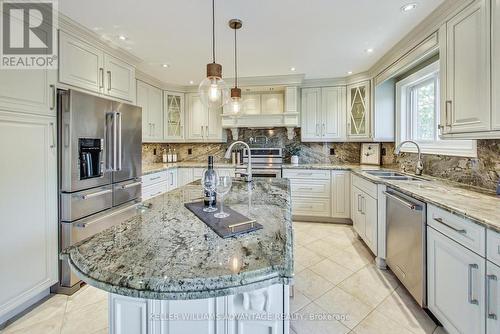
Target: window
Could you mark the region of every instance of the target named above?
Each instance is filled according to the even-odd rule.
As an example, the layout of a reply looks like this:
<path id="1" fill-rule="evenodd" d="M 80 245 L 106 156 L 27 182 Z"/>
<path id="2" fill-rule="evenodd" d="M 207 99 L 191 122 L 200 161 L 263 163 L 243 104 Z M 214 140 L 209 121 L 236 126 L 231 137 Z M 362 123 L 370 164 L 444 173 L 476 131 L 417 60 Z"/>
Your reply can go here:
<path id="1" fill-rule="evenodd" d="M 421 69 L 396 83 L 396 144 L 406 140 L 412 140 L 417 142 L 421 147 L 423 153 L 458 156 L 477 157 L 476 142 L 472 140 L 440 140 L 438 128 L 440 116 L 440 102 L 439 98 L 440 94 L 439 73 L 439 62 L 436 62 Z M 416 152 L 416 148 L 412 145 L 405 145 L 402 150 L 405 152 Z"/>

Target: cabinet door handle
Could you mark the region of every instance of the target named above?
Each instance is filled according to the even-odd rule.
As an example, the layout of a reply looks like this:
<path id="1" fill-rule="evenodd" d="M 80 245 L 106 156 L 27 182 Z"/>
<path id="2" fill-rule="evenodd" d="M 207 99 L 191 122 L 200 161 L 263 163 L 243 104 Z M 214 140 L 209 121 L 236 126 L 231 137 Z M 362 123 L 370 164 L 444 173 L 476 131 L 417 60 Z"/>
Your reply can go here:
<path id="1" fill-rule="evenodd" d="M 447 100 L 445 103 L 445 126 L 450 126 L 451 128 L 451 123 L 449 121 L 449 114 L 451 113 L 452 107 L 452 102 L 451 100 Z"/>
<path id="2" fill-rule="evenodd" d="M 325 124 L 323 122 L 322 129 L 322 136 L 325 136 L 326 130 Z"/>
<path id="3" fill-rule="evenodd" d="M 55 148 L 56 144 L 55 133 L 55 127 L 53 122 L 50 122 L 49 127 L 50 125 L 51 141 L 50 148 Z"/>
<path id="4" fill-rule="evenodd" d="M 464 229 L 458 229 L 445 222 L 442 218 L 436 217 L 438 218 L 432 218 L 436 221 L 451 229 L 460 234 L 467 234 L 467 231 Z"/>
<path id="5" fill-rule="evenodd" d="M 495 308 L 491 306 L 491 283 L 492 281 L 496 282 L 498 280 L 496 275 L 490 274 L 491 275 L 487 275 L 486 295 L 487 301 L 487 308 L 486 313 L 487 311 L 487 317 L 490 319 L 497 320 L 497 314 L 491 311 Z"/>
<path id="6" fill-rule="evenodd" d="M 366 204 L 366 200 L 364 196 L 361 196 L 361 212 L 364 216 L 365 212 L 366 214 L 365 210 Z"/>
<path id="7" fill-rule="evenodd" d="M 477 299 L 474 298 L 473 293 L 473 271 L 474 269 L 478 269 L 478 265 L 476 264 L 469 264 L 468 269 L 468 302 L 471 304 L 477 305 L 479 304 Z"/>
<path id="8" fill-rule="evenodd" d="M 111 89 L 111 84 L 112 80 L 111 75 L 111 71 L 107 71 L 108 77 L 108 88 L 107 86 L 108 93 Z"/>
<path id="9" fill-rule="evenodd" d="M 51 90 L 50 105 L 50 110 L 54 110 L 56 106 L 56 89 L 54 84 L 49 85 L 49 86 Z"/>
<path id="10" fill-rule="evenodd" d="M 361 212 L 360 205 L 361 195 L 358 194 L 357 197 L 357 211 L 360 212 Z"/>
<path id="11" fill-rule="evenodd" d="M 204 128 L 206 128 L 206 136 L 209 137 L 209 129 L 208 125 Z"/>
<path id="12" fill-rule="evenodd" d="M 99 68 L 99 75 L 100 79 L 99 86 L 100 89 L 104 88 L 104 70 L 101 66 L 101 68 Z"/>
<path id="13" fill-rule="evenodd" d="M 204 128 L 205 127 L 201 126 L 201 137 L 204 138 Z"/>
<path id="14" fill-rule="evenodd" d="M 316 127 L 316 136 L 320 136 L 319 129 L 319 125 L 317 122 Z"/>

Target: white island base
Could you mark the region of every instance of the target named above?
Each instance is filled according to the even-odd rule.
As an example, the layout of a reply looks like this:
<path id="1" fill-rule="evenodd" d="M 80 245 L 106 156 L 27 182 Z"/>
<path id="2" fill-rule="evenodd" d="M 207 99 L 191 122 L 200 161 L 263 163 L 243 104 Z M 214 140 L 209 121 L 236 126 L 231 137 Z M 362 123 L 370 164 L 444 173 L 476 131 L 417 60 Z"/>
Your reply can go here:
<path id="1" fill-rule="evenodd" d="M 227 296 L 202 299 L 180 300 L 159 300 L 135 298 L 114 294 L 109 294 L 109 334 L 239 334 L 289 334 L 289 285 L 276 284 L 260 289 Z"/>

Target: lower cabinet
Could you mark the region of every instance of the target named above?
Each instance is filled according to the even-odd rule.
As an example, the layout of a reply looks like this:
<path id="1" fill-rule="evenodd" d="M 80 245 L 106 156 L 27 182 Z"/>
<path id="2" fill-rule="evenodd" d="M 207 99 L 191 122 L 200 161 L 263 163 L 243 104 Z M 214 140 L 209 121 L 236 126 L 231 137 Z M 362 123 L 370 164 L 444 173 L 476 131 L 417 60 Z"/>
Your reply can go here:
<path id="1" fill-rule="evenodd" d="M 353 177 L 351 192 L 351 218 L 353 222 L 353 228 L 363 240 L 376 256 L 378 252 L 377 246 L 378 244 L 378 198 L 373 196 L 377 196 L 377 185 L 371 183 L 356 176 Z"/>
<path id="2" fill-rule="evenodd" d="M 500 333 L 500 267 L 495 264 L 491 262 L 487 261 L 486 275 L 486 304 L 487 330 L 487 334 L 496 334 Z M 500 252 L 500 248 L 498 251 Z"/>
<path id="3" fill-rule="evenodd" d="M 145 201 L 151 198 L 162 194 L 177 188 L 178 184 L 178 172 L 177 168 L 172 168 L 168 170 L 146 175 L 142 177 L 142 200 Z"/>
<path id="4" fill-rule="evenodd" d="M 175 334 L 282 334 L 288 333 L 289 321 L 282 318 L 282 314 L 288 311 L 289 297 L 289 288 L 285 285 L 278 284 L 248 292 L 222 297 L 188 300 L 155 300 L 135 298 L 113 294 L 109 294 L 109 309 L 110 329 L 109 334 L 154 334 L 158 333 Z"/>
<path id="5" fill-rule="evenodd" d="M 428 307 L 450 334 L 458 333 L 477 334 L 485 334 L 485 310 L 486 306 L 485 299 L 485 259 L 444 235 L 431 227 L 427 227 L 427 258 L 428 300 Z M 497 330 L 490 333 L 498 333 Z"/>
<path id="6" fill-rule="evenodd" d="M 58 282 L 58 237 L 57 176 L 57 121 L 55 117 L 40 116 L 0 111 L 0 156 L 2 156 L 0 179 L 1 188 L 0 195 L 0 230 L 3 237 L 0 246 L 0 324 L 49 293 L 49 287 Z"/>

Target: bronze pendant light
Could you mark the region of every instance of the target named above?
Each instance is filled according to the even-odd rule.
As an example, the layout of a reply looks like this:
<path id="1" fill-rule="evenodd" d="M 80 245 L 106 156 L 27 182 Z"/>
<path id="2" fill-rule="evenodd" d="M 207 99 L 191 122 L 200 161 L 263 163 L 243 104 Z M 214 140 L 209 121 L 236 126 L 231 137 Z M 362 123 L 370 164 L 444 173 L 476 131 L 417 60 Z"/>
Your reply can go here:
<path id="1" fill-rule="evenodd" d="M 231 90 L 231 111 L 234 113 L 238 113 L 241 108 L 241 90 L 238 86 L 237 58 L 237 30 L 242 27 L 242 21 L 238 19 L 233 19 L 229 21 L 229 27 L 234 30 L 234 54 L 235 76 L 235 86 Z"/>
<path id="2" fill-rule="evenodd" d="M 215 0 L 212 0 L 212 63 L 207 64 L 206 71 L 208 76 L 200 83 L 199 88 L 200 97 L 202 103 L 209 108 L 220 108 L 229 102 L 229 91 L 222 77 L 222 66 L 216 62 L 216 56 L 215 47 L 216 43 L 215 34 Z"/>

